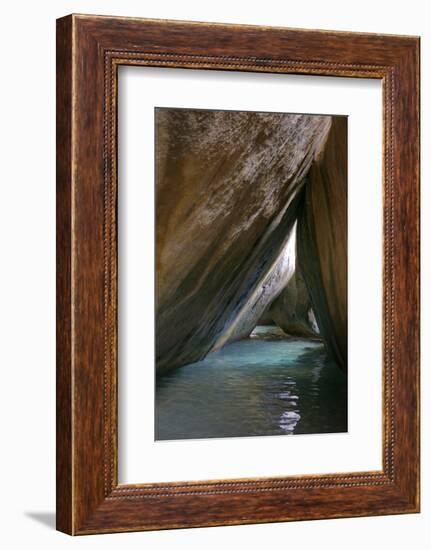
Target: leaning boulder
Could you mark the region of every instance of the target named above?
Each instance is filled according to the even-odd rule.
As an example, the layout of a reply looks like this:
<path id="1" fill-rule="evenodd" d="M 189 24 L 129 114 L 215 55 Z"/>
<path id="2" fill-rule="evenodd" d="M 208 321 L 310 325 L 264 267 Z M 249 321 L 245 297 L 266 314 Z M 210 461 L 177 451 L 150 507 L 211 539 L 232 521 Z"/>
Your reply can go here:
<path id="1" fill-rule="evenodd" d="M 300 270 L 297 267 L 286 285 L 276 298 L 270 305 L 265 314 L 268 317 L 286 333 L 293 336 L 306 337 L 315 337 L 319 335 L 319 331 L 307 289 Z"/>
<path id="2" fill-rule="evenodd" d="M 219 337 L 211 351 L 219 349 L 227 343 L 248 337 L 258 323 L 264 312 L 267 308 L 287 285 L 295 272 L 296 242 L 296 222 L 292 228 L 287 242 L 279 257 L 250 297 L 245 303 L 235 319 L 224 333 Z"/>
<path id="3" fill-rule="evenodd" d="M 347 147 L 347 119 L 343 117 L 334 117 L 326 144 L 308 172 L 303 202 L 298 209 L 299 214 L 297 234 L 299 263 L 308 291 L 321 335 L 330 354 L 343 370 L 347 371 Z"/>

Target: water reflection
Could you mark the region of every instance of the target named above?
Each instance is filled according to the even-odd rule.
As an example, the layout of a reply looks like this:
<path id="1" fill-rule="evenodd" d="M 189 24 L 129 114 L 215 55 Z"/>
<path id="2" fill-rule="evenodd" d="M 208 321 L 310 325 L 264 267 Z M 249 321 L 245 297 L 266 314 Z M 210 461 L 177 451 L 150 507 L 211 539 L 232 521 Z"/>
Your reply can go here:
<path id="1" fill-rule="evenodd" d="M 318 340 L 288 339 L 266 327 L 258 327 L 252 338 L 231 344 L 201 361 L 176 370 L 158 379 L 156 390 L 156 418 L 155 433 L 156 439 L 177 439 L 338 432 L 347 431 L 347 395 L 346 378 L 328 358 L 322 345 Z"/>

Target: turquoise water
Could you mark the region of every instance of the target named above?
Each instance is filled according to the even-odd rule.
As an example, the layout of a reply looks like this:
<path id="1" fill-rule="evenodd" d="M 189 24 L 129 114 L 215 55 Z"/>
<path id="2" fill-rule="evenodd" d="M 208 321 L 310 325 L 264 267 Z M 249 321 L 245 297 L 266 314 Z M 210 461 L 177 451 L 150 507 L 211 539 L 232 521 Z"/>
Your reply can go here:
<path id="1" fill-rule="evenodd" d="M 178 369 L 157 379 L 155 436 L 157 440 L 297 434 L 347 432 L 347 379 L 334 363 L 329 360 L 320 341 L 305 339 L 285 339 L 272 327 L 257 327 L 251 338 L 230 344 L 218 352 L 210 354 L 203 360 Z"/>

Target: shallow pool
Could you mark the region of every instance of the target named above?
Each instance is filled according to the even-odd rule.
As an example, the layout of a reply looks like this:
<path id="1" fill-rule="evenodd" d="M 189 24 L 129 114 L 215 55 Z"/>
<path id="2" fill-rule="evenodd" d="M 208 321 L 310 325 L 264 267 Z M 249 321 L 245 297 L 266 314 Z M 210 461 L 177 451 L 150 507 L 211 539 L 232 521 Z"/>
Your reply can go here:
<path id="1" fill-rule="evenodd" d="M 271 327 L 257 327 L 251 338 L 230 344 L 218 352 L 210 354 L 203 360 L 178 369 L 158 378 L 156 386 L 156 405 L 155 438 L 159 440 L 193 438 L 203 438 L 346 432 L 347 428 L 347 378 L 327 356 L 321 341 L 315 340 L 284 338 Z"/>

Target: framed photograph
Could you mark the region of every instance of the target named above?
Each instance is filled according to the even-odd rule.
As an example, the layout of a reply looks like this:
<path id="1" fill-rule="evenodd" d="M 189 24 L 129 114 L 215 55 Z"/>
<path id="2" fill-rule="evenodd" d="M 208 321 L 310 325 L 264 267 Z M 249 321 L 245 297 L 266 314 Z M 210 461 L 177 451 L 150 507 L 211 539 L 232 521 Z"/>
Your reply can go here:
<path id="1" fill-rule="evenodd" d="M 57 529 L 72 535 L 99 533 L 419 512 L 419 37 L 77 15 L 57 20 Z"/>

